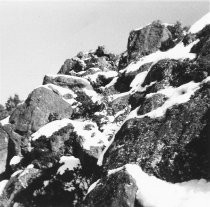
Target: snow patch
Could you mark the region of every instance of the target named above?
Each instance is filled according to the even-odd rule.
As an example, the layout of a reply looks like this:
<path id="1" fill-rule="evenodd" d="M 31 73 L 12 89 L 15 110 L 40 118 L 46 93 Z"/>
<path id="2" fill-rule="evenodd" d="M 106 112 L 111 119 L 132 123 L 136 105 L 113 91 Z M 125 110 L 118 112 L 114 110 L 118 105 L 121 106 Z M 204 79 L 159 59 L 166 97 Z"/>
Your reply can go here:
<path id="1" fill-rule="evenodd" d="M 55 75 L 50 74 L 46 76 L 56 79 L 55 78 L 59 77 L 63 77 L 69 79 L 71 79 L 73 83 L 73 81 L 74 81 L 83 83 L 85 86 L 86 87 L 92 88 L 92 86 L 91 86 L 89 81 L 84 78 L 75 76 L 65 75 L 61 74 L 63 75 L 59 74 Z"/>
<path id="2" fill-rule="evenodd" d="M 210 24 L 210 12 L 207 13 L 207 14 L 203 16 L 203 17 L 193 24 L 189 30 L 190 33 L 196 33 L 203 29 L 206 25 Z"/>
<path id="3" fill-rule="evenodd" d="M 5 187 L 8 182 L 8 180 L 3 180 L 1 181 L 0 182 L 0 196 L 1 196 Z"/>
<path id="4" fill-rule="evenodd" d="M 46 136 L 47 138 L 49 137 L 55 132 L 66 126 L 70 123 L 71 123 L 71 120 L 70 120 L 66 118 L 61 120 L 56 120 L 49 123 L 40 128 L 39 130 L 31 135 L 32 140 L 34 141 L 40 137 L 42 136 Z"/>
<path id="5" fill-rule="evenodd" d="M 94 123 L 90 121 L 77 120 L 63 119 L 61 120 L 57 120 L 49 123 L 39 129 L 38 131 L 31 135 L 32 140 L 34 141 L 40 137 L 42 136 L 46 136 L 46 138 L 50 137 L 53 133 L 68 125 L 68 124 L 72 124 L 77 135 L 82 137 L 82 144 L 84 149 L 89 150 L 93 147 L 100 147 L 108 145 L 108 137 L 103 133 L 102 133 L 98 130 L 98 126 Z"/>
<path id="6" fill-rule="evenodd" d="M 134 79 L 131 83 L 130 86 L 133 90 L 138 90 L 136 89 L 141 90 L 143 89 L 141 85 L 142 85 L 148 73 L 148 71 L 143 71 L 145 72 L 142 72 L 136 75 Z"/>
<path id="7" fill-rule="evenodd" d="M 196 56 L 196 54 L 192 53 L 190 53 L 190 51 L 193 46 L 193 45 L 197 44 L 199 40 L 197 40 L 193 42 L 186 46 L 181 42 L 175 46 L 175 47 L 164 52 L 160 51 L 158 51 L 156 52 L 143 57 L 138 61 L 134 63 L 129 64 L 125 69 L 120 72 L 124 72 L 125 71 L 127 73 L 133 72 L 137 70 L 143 65 L 149 63 L 155 63 L 163 59 L 187 59 L 185 58 L 194 59 Z"/>
<path id="8" fill-rule="evenodd" d="M 84 76 L 86 78 L 92 82 L 96 83 L 99 76 L 103 76 L 105 79 L 117 77 L 116 76 L 119 74 L 115 71 L 101 71 L 103 72 L 98 72 L 90 75 Z"/>
<path id="9" fill-rule="evenodd" d="M 73 124 L 74 130 L 77 134 L 77 135 L 82 137 L 82 144 L 83 148 L 87 150 L 91 150 L 91 147 L 102 147 L 108 145 L 108 139 L 104 133 L 102 133 L 98 130 L 98 126 L 94 123 L 90 121 L 84 121 L 72 120 L 71 122 L 72 126 Z"/>
<path id="10" fill-rule="evenodd" d="M 12 177 L 16 177 L 14 176 L 18 175 L 24 171 L 22 170 L 18 170 L 14 172 L 11 176 Z"/>
<path id="11" fill-rule="evenodd" d="M 79 159 L 74 157 L 75 156 L 62 156 L 60 159 L 59 163 L 63 163 L 64 164 L 60 167 L 59 168 L 57 172 L 57 173 L 61 175 L 64 174 L 65 171 L 67 170 L 71 171 L 80 166 L 80 161 Z"/>
<path id="12" fill-rule="evenodd" d="M 143 172 L 141 168 L 137 165 L 133 164 L 126 164 L 125 167 L 128 173 L 135 179 L 138 189 L 136 196 L 137 200 L 144 206 L 149 207 L 194 207 L 199 206 L 206 207 L 210 206 L 210 183 L 203 179 L 199 180 L 193 180 L 186 182 L 173 184 L 159 179 L 153 176 L 150 176 Z"/>
<path id="13" fill-rule="evenodd" d="M 78 97 L 77 96 L 71 89 L 66 88 L 52 84 L 48 84 L 44 85 L 46 86 L 50 89 L 56 91 L 62 96 L 69 94 L 74 98 Z"/>
<path id="14" fill-rule="evenodd" d="M 11 158 L 13 159 L 10 160 L 10 165 L 18 165 L 16 164 L 20 163 L 20 161 L 21 161 L 23 157 L 19 156 L 15 156 Z"/>
<path id="15" fill-rule="evenodd" d="M 0 121 L 1 125 L 3 126 L 7 124 L 9 124 L 9 120 L 10 116 L 9 116 L 4 119 Z"/>
<path id="16" fill-rule="evenodd" d="M 115 124 L 117 123 L 111 123 L 109 124 L 108 124 L 103 127 L 104 129 L 103 134 L 105 134 L 105 136 L 109 138 L 112 137 L 110 141 L 108 143 L 105 148 L 100 155 L 98 159 L 97 164 L 98 166 L 102 166 L 103 162 L 103 159 L 106 152 L 109 148 L 110 146 L 113 142 L 115 138 L 116 133 L 119 131 L 120 127 L 123 124 L 119 125 Z"/>
<path id="17" fill-rule="evenodd" d="M 91 185 L 88 189 L 87 195 L 88 194 L 96 187 L 100 180 L 99 178 L 98 180 Z"/>
<path id="18" fill-rule="evenodd" d="M 155 118 L 163 116 L 165 114 L 166 110 L 177 104 L 181 104 L 186 102 L 189 101 L 191 96 L 199 89 L 202 84 L 209 80 L 209 77 L 200 82 L 201 83 L 195 83 L 194 81 L 184 84 L 177 88 L 169 87 L 159 91 L 156 93 L 149 94 L 145 97 L 148 98 L 154 95 L 155 94 L 162 94 L 168 97 L 168 98 L 162 106 L 150 112 L 143 115 L 137 115 L 137 110 L 138 112 L 139 107 L 138 107 L 132 111 L 131 112 L 126 119 L 127 120 L 135 117 L 138 118 L 142 118 L 146 116 L 150 117 L 151 118 Z"/>

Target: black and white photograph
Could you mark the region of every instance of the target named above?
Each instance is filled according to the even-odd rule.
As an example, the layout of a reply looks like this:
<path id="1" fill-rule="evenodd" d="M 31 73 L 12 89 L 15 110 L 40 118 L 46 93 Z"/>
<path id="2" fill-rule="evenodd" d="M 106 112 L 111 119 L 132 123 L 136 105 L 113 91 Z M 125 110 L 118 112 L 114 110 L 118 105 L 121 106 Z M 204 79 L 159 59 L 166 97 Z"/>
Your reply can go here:
<path id="1" fill-rule="evenodd" d="M 0 207 L 210 207 L 210 0 L 33 0 L 0 0 Z"/>

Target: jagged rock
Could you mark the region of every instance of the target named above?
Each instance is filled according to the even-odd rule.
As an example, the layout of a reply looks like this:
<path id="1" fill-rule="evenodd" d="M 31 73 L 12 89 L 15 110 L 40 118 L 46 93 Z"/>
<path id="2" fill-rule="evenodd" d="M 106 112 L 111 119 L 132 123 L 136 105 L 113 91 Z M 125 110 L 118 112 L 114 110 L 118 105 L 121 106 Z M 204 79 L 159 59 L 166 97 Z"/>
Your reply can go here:
<path id="1" fill-rule="evenodd" d="M 25 191 L 29 186 L 33 184 L 37 178 L 41 175 L 39 170 L 32 168 L 28 168 L 30 169 L 25 169 L 22 173 L 15 176 L 10 179 L 6 185 L 2 194 L 0 197 L 0 201 L 1 207 L 12 207 L 15 202 L 18 201 L 19 198 L 17 197 L 21 196 L 21 193 Z M 22 201 L 28 197 L 22 197 Z M 28 205 L 23 205 L 26 206 Z"/>
<path id="2" fill-rule="evenodd" d="M 6 168 L 7 155 L 8 151 L 8 137 L 7 133 L 6 133 L 1 125 L 0 126 L 0 174 L 4 172 Z"/>
<path id="3" fill-rule="evenodd" d="M 106 52 L 104 46 L 99 46 L 94 52 L 90 52 L 86 54 L 79 53 L 76 57 L 69 59 L 66 60 L 58 73 L 61 74 L 71 75 L 80 76 L 91 68 L 98 68 L 102 70 L 103 71 L 107 69 L 111 69 L 116 68 L 117 63 L 118 61 L 118 57 L 111 53 Z"/>
<path id="4" fill-rule="evenodd" d="M 7 152 L 6 157 L 7 155 L 6 166 L 6 171 L 4 171 L 8 174 L 12 174 L 10 173 L 15 170 L 15 165 L 13 168 L 10 164 L 11 159 L 15 156 L 17 155 L 21 155 L 21 149 L 23 138 L 18 133 L 14 132 L 13 126 L 11 125 L 7 125 L 3 127 L 4 131 L 7 135 L 8 139 L 8 145 Z"/>
<path id="5" fill-rule="evenodd" d="M 80 60 L 82 59 L 77 58 L 73 58 L 71 59 L 67 59 L 62 66 L 59 72 L 57 73 L 62 74 L 66 74 L 66 75 L 70 73 L 72 71 L 79 72 L 84 70 L 86 65 L 85 65 L 84 61 Z"/>
<path id="6" fill-rule="evenodd" d="M 39 87 L 33 91 L 32 92 L 28 97 L 25 102 L 17 107 L 10 117 L 10 123 L 11 123 L 15 126 L 14 129 L 20 133 L 34 132 L 36 131 L 42 126 L 49 122 L 49 116 L 54 113 L 58 114 L 58 119 L 67 118 L 71 117 L 72 111 L 72 109 L 70 105 L 59 96 L 50 90 L 47 89 L 43 87 Z"/>
<path id="7" fill-rule="evenodd" d="M 135 205 L 135 196 L 137 191 L 137 187 L 135 181 L 126 171 L 122 170 L 120 171 L 115 173 L 107 176 L 103 178 L 98 182 L 93 190 L 88 193 L 90 194 L 87 195 L 83 205 L 81 206 L 88 207 L 96 207 L 100 206 L 107 207 L 117 207 L 115 206 L 134 207 Z"/>
<path id="8" fill-rule="evenodd" d="M 141 73 L 142 72 L 146 71 L 150 68 L 151 64 L 152 63 L 149 63 L 142 65 L 139 69 L 131 72 L 126 73 L 128 72 L 119 73 L 118 78 L 115 84 L 114 85 L 115 90 L 119 91 L 120 92 L 126 92 L 130 90 L 130 85 L 133 80 L 137 74 Z"/>
<path id="9" fill-rule="evenodd" d="M 156 92 L 161 89 L 163 89 L 167 86 L 179 87 L 180 86 L 191 81 L 199 82 L 206 78 L 210 72 L 207 67 L 203 66 L 202 63 L 193 61 L 186 59 L 182 61 L 179 60 L 163 59 L 154 64 L 148 73 L 142 85 L 143 86 L 149 85 L 153 82 L 155 83 L 151 85 L 151 86 L 147 88 L 147 93 Z"/>
<path id="10" fill-rule="evenodd" d="M 205 84 L 201 89 L 196 92 L 189 102 L 173 107 L 167 111 L 165 117 L 157 119 L 152 119 L 148 117 L 140 118 L 134 118 L 127 121 L 116 135 L 115 139 L 111 146 L 105 155 L 105 159 L 104 164 L 106 169 L 111 169 L 119 167 L 127 163 L 134 162 L 139 164 L 143 170 L 160 178 L 172 182 L 179 182 L 201 178 L 210 179 L 209 168 L 210 164 L 208 159 L 209 155 L 208 147 L 210 142 L 208 134 L 210 113 L 209 115 L 209 84 Z"/>
<path id="11" fill-rule="evenodd" d="M 127 51 L 118 56 L 107 52 L 104 47 L 100 46 L 94 51 L 87 53 L 78 53 L 76 57 L 66 60 L 56 76 L 45 76 L 43 83 L 45 85 L 35 89 L 29 96 L 24 103 L 18 106 L 9 119 L 10 123 L 0 128 L 0 155 L 4 154 L 2 162 L 4 168 L 6 163 L 6 170 L 2 169 L 0 180 L 4 185 L 9 180 L 0 197 L 0 207 L 21 207 L 96 206 L 143 206 L 140 181 L 139 177 L 157 179 L 146 174 L 158 176 L 157 182 L 173 185 L 164 181 L 173 183 L 203 178 L 209 181 L 210 177 L 209 129 L 210 85 L 207 78 L 210 73 L 209 54 L 210 38 L 209 34 L 210 26 L 204 27 L 200 32 L 192 34 L 186 31 L 179 22 L 173 25 L 163 24 L 157 21 L 145 27 L 131 32 L 128 40 Z M 191 53 L 196 53 L 193 59 L 182 59 L 182 53 L 174 59 L 161 59 L 161 57 L 170 57 L 174 54 L 167 53 L 168 49 L 175 46 L 179 42 L 186 46 L 192 43 Z M 20 159 L 10 165 L 12 157 Z M 145 171 L 140 174 L 135 172 L 141 169 Z M 94 183 L 89 190 L 87 194 L 90 183 Z M 157 52 L 149 57 L 142 57 Z M 138 164 L 132 166 L 127 163 L 133 163 Z M 8 137 L 8 143 L 3 139 Z M 147 184 L 144 178 L 143 183 Z"/>
<path id="12" fill-rule="evenodd" d="M 128 57 L 129 60 L 149 54 L 156 51 L 164 46 L 164 50 L 170 49 L 171 45 L 175 46 L 174 45 L 172 40 L 172 36 L 169 30 L 163 25 L 159 22 L 157 21 L 141 29 L 132 31 L 129 36 L 128 41 L 127 47 Z"/>
<path id="13" fill-rule="evenodd" d="M 44 78 L 43 83 L 44 85 L 47 84 L 51 83 L 59 86 L 66 87 L 71 89 L 72 88 L 78 87 L 79 88 L 85 88 L 89 90 L 93 90 L 92 86 L 90 84 L 86 79 L 72 76 L 66 76 L 62 75 L 56 76 L 47 76 L 47 74 Z"/>
<path id="14" fill-rule="evenodd" d="M 138 115 L 143 115 L 162 106 L 166 100 L 168 98 L 165 95 L 161 94 L 154 94 L 154 95 L 148 98 L 144 99 L 145 100 L 141 103 L 139 108 L 137 112 Z"/>

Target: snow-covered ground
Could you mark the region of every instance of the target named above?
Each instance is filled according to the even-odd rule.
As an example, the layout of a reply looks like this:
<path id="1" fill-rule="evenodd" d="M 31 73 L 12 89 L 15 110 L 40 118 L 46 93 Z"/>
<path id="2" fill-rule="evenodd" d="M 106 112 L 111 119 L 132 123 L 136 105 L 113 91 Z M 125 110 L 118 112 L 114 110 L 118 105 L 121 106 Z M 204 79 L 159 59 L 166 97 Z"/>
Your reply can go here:
<path id="1" fill-rule="evenodd" d="M 64 164 L 58 169 L 57 173 L 61 175 L 67 170 L 71 171 L 80 166 L 80 161 L 79 159 L 74 157 L 75 156 L 62 156 L 60 159 L 59 163 Z"/>
<path id="2" fill-rule="evenodd" d="M 16 164 L 20 163 L 20 161 L 21 161 L 23 157 L 17 155 L 17 156 L 12 157 L 12 159 L 10 161 L 10 165 L 18 165 Z"/>
<path id="3" fill-rule="evenodd" d="M 31 135 L 32 141 L 34 141 L 40 137 L 42 136 L 46 136 L 46 138 L 50 137 L 53 133 L 68 125 L 68 124 L 72 124 L 74 130 L 78 136 L 81 136 L 82 140 L 81 139 L 82 143 L 84 149 L 89 150 L 93 147 L 100 147 L 107 146 L 109 142 L 108 140 L 109 136 L 108 134 L 100 132 L 98 129 L 98 127 L 95 123 L 91 121 L 78 120 L 74 120 L 66 119 L 67 118 L 60 120 L 56 120 L 49 123 L 40 128 L 38 131 Z"/>
<path id="4" fill-rule="evenodd" d="M 120 71 L 120 72 L 124 72 L 129 73 L 133 72 L 137 70 L 143 65 L 149 63 L 153 63 L 153 64 L 159 61 L 160 60 L 169 58 L 170 59 L 187 59 L 185 58 L 194 59 L 196 56 L 196 54 L 192 53 L 190 53 L 191 48 L 200 41 L 198 40 L 195 41 L 186 46 L 181 42 L 176 45 L 176 46 L 169 50 L 164 52 L 160 51 L 155 52 L 146 56 L 142 57 L 139 61 L 129 64 L 125 69 Z"/>
<path id="5" fill-rule="evenodd" d="M 210 24 L 210 12 L 207 13 L 207 14 L 203 16 L 203 17 L 193 24 L 189 30 L 190 33 L 196 33 L 203 29 L 207 24 Z"/>
<path id="6" fill-rule="evenodd" d="M 130 113 L 126 119 L 127 120 L 133 118 L 142 118 L 146 116 L 153 118 L 155 118 L 163 116 L 167 110 L 168 109 L 175 105 L 184 103 L 190 100 L 190 97 L 200 88 L 202 84 L 210 80 L 210 77 L 208 77 L 201 82 L 195 83 L 194 81 L 184 84 L 177 88 L 169 87 L 161 90 L 156 93 L 152 93 L 147 95 L 146 98 L 148 98 L 154 95 L 155 94 L 162 94 L 166 96 L 168 98 L 162 106 L 143 115 L 138 115 L 137 112 L 139 109 L 139 107 L 138 107 L 132 111 Z"/>
<path id="7" fill-rule="evenodd" d="M 71 123 L 71 120 L 70 120 L 66 118 L 61 120 L 56 120 L 49 123 L 40 128 L 39 130 L 31 135 L 32 140 L 34 141 L 40 137 L 43 136 L 49 137 L 55 132 Z"/>
<path id="8" fill-rule="evenodd" d="M 2 125 L 3 126 L 7 124 L 9 124 L 9 120 L 10 116 L 9 116 L 4 119 L 0 121 L 0 122 Z"/>
<path id="9" fill-rule="evenodd" d="M 8 180 L 3 180 L 1 181 L 0 182 L 0 196 L 1 196 L 5 187 L 8 182 Z"/>
<path id="10" fill-rule="evenodd" d="M 86 78 L 92 82 L 96 83 L 99 76 L 102 76 L 107 79 L 109 78 L 113 78 L 117 76 L 119 74 L 115 71 L 101 71 L 103 72 L 99 71 L 101 72 L 97 72 L 93 74 L 84 76 Z"/>
<path id="11" fill-rule="evenodd" d="M 210 183 L 203 179 L 199 180 L 193 180 L 186 182 L 173 184 L 159 179 L 153 176 L 150 176 L 142 171 L 142 170 L 138 165 L 132 164 L 127 164 L 125 167 L 128 173 L 135 179 L 138 189 L 136 196 L 140 203 L 141 203 L 146 207 L 199 207 L 197 206 L 204 207 L 210 207 Z"/>

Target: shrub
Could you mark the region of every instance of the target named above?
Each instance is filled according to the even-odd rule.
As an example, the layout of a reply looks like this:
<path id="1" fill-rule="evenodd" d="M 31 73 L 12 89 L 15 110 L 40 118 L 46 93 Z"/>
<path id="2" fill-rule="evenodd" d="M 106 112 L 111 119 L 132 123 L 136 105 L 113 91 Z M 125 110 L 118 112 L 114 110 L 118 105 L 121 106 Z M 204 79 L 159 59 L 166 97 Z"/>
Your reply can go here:
<path id="1" fill-rule="evenodd" d="M 21 101 L 19 98 L 20 97 L 16 94 L 15 93 L 14 97 L 10 96 L 7 101 L 5 105 L 6 106 L 6 110 L 10 113 L 8 114 L 11 114 L 13 110 L 14 110 Z"/>

